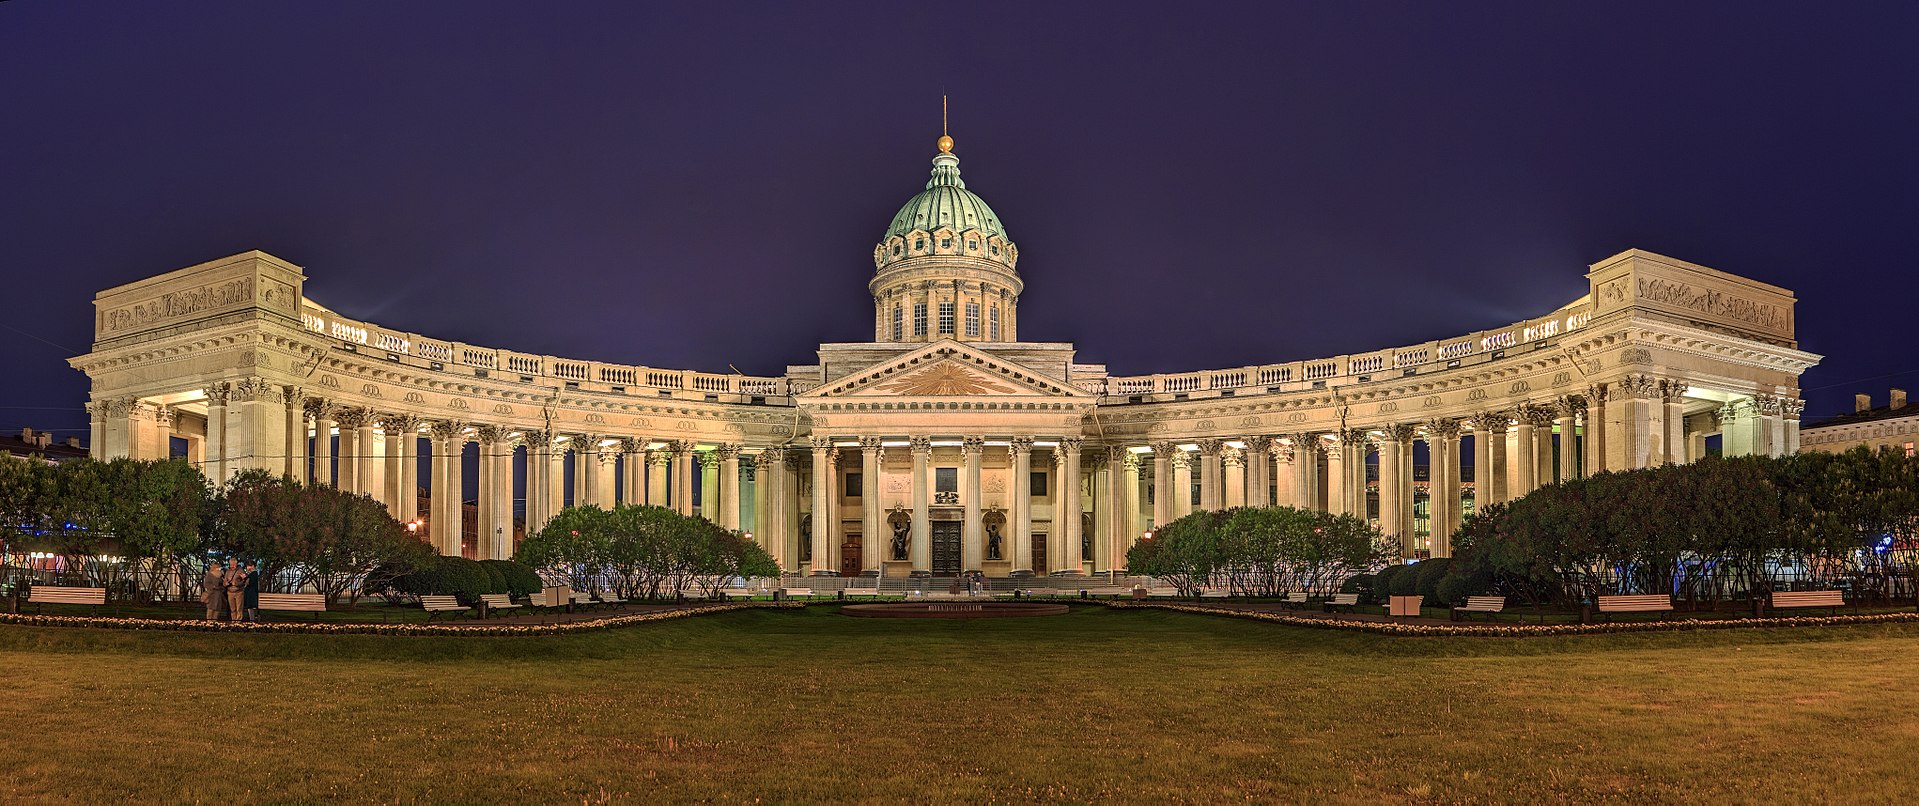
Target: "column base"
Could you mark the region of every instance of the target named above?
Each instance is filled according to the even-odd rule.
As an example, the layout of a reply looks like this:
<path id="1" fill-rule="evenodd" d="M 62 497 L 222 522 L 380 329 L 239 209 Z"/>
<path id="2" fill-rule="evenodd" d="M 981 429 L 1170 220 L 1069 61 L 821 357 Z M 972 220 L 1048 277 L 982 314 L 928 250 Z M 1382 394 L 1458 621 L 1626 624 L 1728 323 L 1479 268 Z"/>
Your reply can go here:
<path id="1" fill-rule="evenodd" d="M 836 572 L 821 569 L 817 569 L 811 571 L 808 575 L 812 577 L 836 577 L 840 575 Z"/>
<path id="2" fill-rule="evenodd" d="M 929 570 L 914 570 L 908 575 L 913 578 L 929 578 L 933 576 Z"/>
<path id="3" fill-rule="evenodd" d="M 1086 577 L 1084 570 L 1061 570 L 1063 571 L 1052 572 L 1051 576 L 1062 577 Z"/>
<path id="4" fill-rule="evenodd" d="M 877 578 L 881 576 L 880 570 L 876 569 L 867 569 L 869 570 L 862 571 L 859 576 L 863 578 Z"/>
<path id="5" fill-rule="evenodd" d="M 1011 578 L 1029 578 L 1035 576 L 1034 572 L 1029 569 L 1013 570 L 1007 575 Z"/>

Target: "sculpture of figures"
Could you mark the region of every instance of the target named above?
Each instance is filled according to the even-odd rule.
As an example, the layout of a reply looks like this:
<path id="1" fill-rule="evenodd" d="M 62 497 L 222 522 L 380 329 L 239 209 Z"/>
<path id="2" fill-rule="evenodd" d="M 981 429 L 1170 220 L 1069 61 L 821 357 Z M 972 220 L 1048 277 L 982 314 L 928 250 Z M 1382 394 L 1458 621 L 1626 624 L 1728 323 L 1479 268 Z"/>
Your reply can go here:
<path id="1" fill-rule="evenodd" d="M 799 537 L 798 544 L 799 562 L 810 562 L 812 558 L 811 521 L 811 515 L 802 515 L 799 524 Z"/>
<path id="2" fill-rule="evenodd" d="M 905 519 L 896 519 L 893 525 L 893 532 L 891 542 L 892 560 L 901 561 L 908 559 L 908 543 L 910 531 L 910 521 Z"/>
<path id="3" fill-rule="evenodd" d="M 998 561 L 1002 559 L 1002 541 L 999 524 L 995 522 L 986 525 L 987 539 L 986 551 L 988 560 Z"/>

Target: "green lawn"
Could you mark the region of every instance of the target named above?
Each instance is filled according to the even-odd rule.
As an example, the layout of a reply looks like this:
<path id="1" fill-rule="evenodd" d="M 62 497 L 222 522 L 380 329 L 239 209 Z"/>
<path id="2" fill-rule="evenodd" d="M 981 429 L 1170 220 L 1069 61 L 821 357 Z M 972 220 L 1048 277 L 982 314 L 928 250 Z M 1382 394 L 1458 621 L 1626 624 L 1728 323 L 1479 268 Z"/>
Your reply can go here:
<path id="1" fill-rule="evenodd" d="M 1067 616 L 963 622 L 853 619 L 820 608 L 743 612 L 576 636 L 515 639 L 193 634 L 0 627 L 1 799 L 520 802 L 1042 800 L 1510 801 L 1524 799 L 1671 801 L 1893 800 L 1919 786 L 1912 748 L 1919 739 L 1919 626 L 1514 639 L 1399 639 L 1173 613 L 1082 608 Z"/>

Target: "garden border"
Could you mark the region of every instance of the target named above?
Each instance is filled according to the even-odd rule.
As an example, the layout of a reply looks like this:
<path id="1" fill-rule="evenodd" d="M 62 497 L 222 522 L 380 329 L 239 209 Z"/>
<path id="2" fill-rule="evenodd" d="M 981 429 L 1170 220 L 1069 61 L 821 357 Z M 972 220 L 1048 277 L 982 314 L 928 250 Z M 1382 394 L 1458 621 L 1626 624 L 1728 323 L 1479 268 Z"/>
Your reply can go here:
<path id="1" fill-rule="evenodd" d="M 193 619 L 161 619 L 0 613 L 0 625 L 70 627 L 128 630 L 262 634 L 381 635 L 488 637 L 561 635 L 616 628 L 647 622 L 661 621 L 749 609 L 800 609 L 805 606 L 797 603 L 749 603 L 701 605 L 680 609 L 628 614 L 573 622 L 535 625 L 493 625 L 471 626 L 413 624 L 298 622 L 228 622 Z"/>
<path id="2" fill-rule="evenodd" d="M 1399 637 L 1531 637 L 1762 628 L 1840 626 L 1919 623 L 1919 613 L 1884 613 L 1880 614 L 1711 619 L 1682 619 L 1594 624 L 1418 624 L 1307 617 L 1278 613 L 1221 608 L 1162 602 L 1099 602 L 1113 609 L 1157 609 L 1269 622 L 1293 626 L 1361 632 Z"/>

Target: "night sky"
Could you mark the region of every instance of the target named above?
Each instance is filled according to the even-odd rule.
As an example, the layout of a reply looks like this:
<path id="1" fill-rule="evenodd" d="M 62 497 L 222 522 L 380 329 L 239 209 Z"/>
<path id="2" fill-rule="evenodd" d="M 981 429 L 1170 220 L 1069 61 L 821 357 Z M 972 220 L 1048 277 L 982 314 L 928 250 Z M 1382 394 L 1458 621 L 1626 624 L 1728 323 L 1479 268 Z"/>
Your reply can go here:
<path id="1" fill-rule="evenodd" d="M 870 251 L 898 206 L 924 185 L 946 92 L 966 182 L 992 204 L 1021 250 L 1023 338 L 1078 343 L 1080 359 L 1125 374 L 1217 368 L 1337 355 L 1443 338 L 1542 314 L 1586 292 L 1585 265 L 1632 246 L 1794 289 L 1802 347 L 1827 358 L 1804 378 L 1810 420 L 1849 409 L 1853 393 L 1919 382 L 1910 332 L 1919 177 L 1919 3 L 1768 4 L 1378 3 L 885 3 L 118 3 L 18 0 L 0 4 L 0 266 L 8 304 L 0 328 L 0 426 L 85 435 L 86 380 L 64 360 L 87 350 L 96 290 L 259 247 L 306 268 L 308 296 L 348 316 L 443 339 L 584 359 L 766 375 L 812 360 L 815 343 L 871 338 Z"/>

